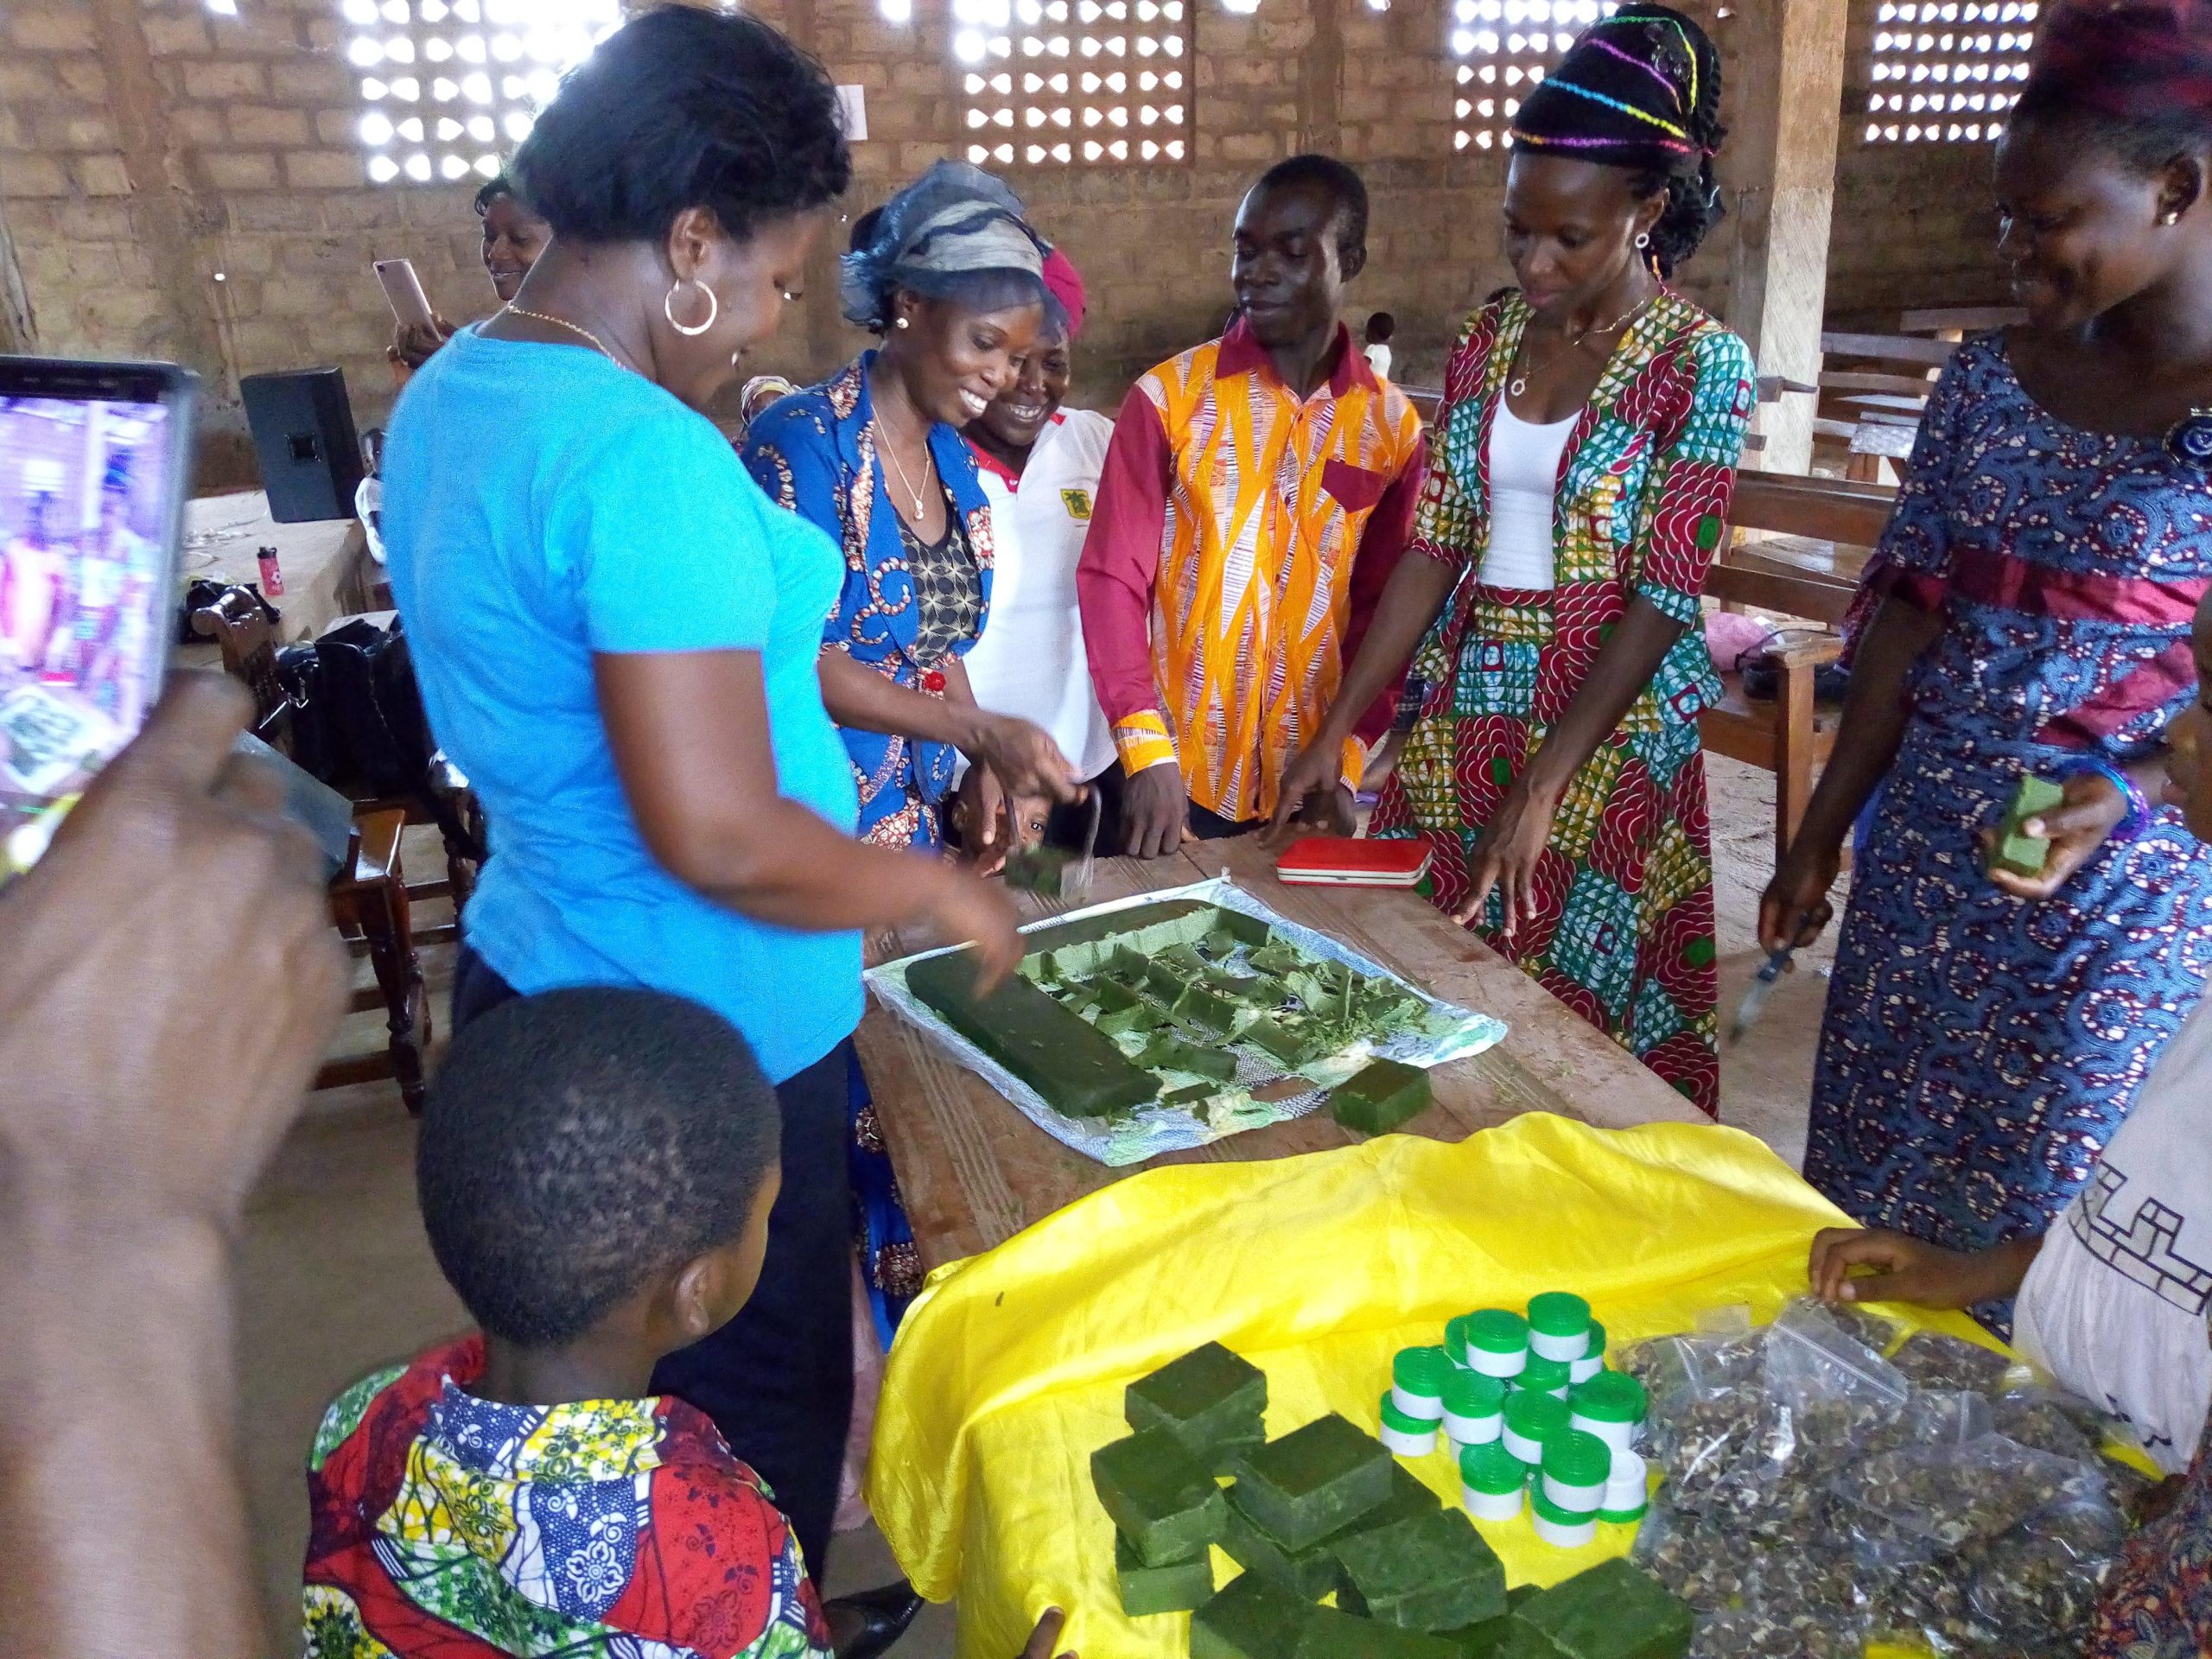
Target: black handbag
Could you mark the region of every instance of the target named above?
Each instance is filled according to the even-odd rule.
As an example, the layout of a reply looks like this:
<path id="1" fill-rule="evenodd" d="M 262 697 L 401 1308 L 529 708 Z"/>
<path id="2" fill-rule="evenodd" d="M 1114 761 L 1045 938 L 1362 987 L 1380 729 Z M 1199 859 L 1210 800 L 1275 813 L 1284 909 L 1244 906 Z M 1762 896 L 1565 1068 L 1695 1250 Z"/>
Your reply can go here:
<path id="1" fill-rule="evenodd" d="M 397 795 L 427 791 L 434 748 L 412 670 L 406 637 L 397 618 L 389 630 L 358 618 L 324 634 L 313 645 L 327 721 L 342 751 L 344 772 L 353 785 L 375 794 Z"/>

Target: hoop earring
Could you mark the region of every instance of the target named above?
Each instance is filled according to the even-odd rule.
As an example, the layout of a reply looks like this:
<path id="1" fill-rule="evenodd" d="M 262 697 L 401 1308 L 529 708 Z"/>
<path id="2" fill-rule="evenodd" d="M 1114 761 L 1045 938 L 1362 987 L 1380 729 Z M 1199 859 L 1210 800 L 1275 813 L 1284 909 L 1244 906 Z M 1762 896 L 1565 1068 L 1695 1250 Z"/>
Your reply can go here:
<path id="1" fill-rule="evenodd" d="M 685 337 L 696 337 L 704 334 L 714 327 L 719 316 L 719 302 L 713 289 L 695 278 L 683 280 L 672 284 L 664 301 L 664 313 L 670 325 Z M 677 292 L 687 284 L 696 287 L 708 295 L 709 308 L 706 320 L 696 326 L 687 326 L 678 321 L 674 315 L 673 304 Z"/>
<path id="2" fill-rule="evenodd" d="M 1647 231 L 1637 234 L 1634 240 L 1634 246 L 1639 251 L 1648 251 L 1651 244 L 1651 236 Z"/>
<path id="3" fill-rule="evenodd" d="M 911 325 L 908 318 L 902 316 L 894 319 L 894 327 L 899 330 L 907 330 Z"/>

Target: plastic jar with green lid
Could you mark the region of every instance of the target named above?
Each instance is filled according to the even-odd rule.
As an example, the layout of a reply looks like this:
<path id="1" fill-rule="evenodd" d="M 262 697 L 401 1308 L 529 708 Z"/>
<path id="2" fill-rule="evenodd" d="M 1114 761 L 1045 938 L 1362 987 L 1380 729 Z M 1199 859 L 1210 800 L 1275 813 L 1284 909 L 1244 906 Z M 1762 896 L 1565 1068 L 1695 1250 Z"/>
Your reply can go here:
<path id="1" fill-rule="evenodd" d="M 1570 1430 L 1547 1440 L 1541 1465 L 1541 1491 L 1553 1504 L 1573 1515 L 1595 1514 L 1603 1505 L 1613 1462 L 1613 1449 L 1596 1435 Z"/>
<path id="2" fill-rule="evenodd" d="M 1554 1292 L 1538 1295 L 1529 1301 L 1527 1318 L 1529 1346 L 1538 1357 L 1567 1363 L 1586 1357 L 1590 1349 L 1591 1311 L 1586 1300 L 1570 1293 Z"/>
<path id="3" fill-rule="evenodd" d="M 1565 1403 L 1548 1394 L 1522 1391 L 1510 1395 L 1504 1404 L 1501 1440 L 1506 1449 L 1522 1462 L 1533 1465 L 1541 1463 L 1543 1446 L 1551 1438 L 1568 1432 L 1568 1411 Z"/>
<path id="4" fill-rule="evenodd" d="M 1463 1504 L 1476 1519 L 1499 1522 L 1510 1521 L 1521 1512 L 1529 1472 L 1527 1466 L 1507 1452 L 1499 1441 L 1465 1447 L 1459 1456 Z"/>
<path id="5" fill-rule="evenodd" d="M 1442 1395 L 1444 1430 L 1455 1443 L 1463 1446 L 1484 1444 L 1498 1440 L 1502 1435 L 1506 1386 L 1502 1380 L 1470 1370 L 1454 1370 L 1446 1380 Z"/>
<path id="6" fill-rule="evenodd" d="M 1513 1381 L 1516 1389 L 1547 1394 L 1563 1401 L 1567 1399 L 1571 1384 L 1571 1367 L 1568 1362 L 1552 1360 L 1532 1355 L 1522 1370 Z"/>
<path id="7" fill-rule="evenodd" d="M 1391 1396 L 1399 1411 L 1408 1417 L 1423 1420 L 1432 1425 L 1443 1416 L 1442 1391 L 1452 1368 L 1442 1347 L 1415 1347 L 1399 1351 L 1394 1360 Z"/>
<path id="8" fill-rule="evenodd" d="M 1447 1357 L 1454 1367 L 1463 1369 L 1467 1367 L 1465 1330 L 1468 1315 L 1459 1315 L 1448 1320 L 1446 1326 L 1443 1346 Z"/>
<path id="9" fill-rule="evenodd" d="M 1462 1328 L 1467 1367 L 1488 1376 L 1503 1378 L 1517 1377 L 1529 1359 L 1529 1330 L 1522 1316 L 1504 1309 L 1485 1309 L 1465 1316 Z"/>
<path id="10" fill-rule="evenodd" d="M 1600 1437 L 1617 1452 L 1630 1452 L 1647 1411 L 1647 1394 L 1638 1379 L 1622 1372 L 1602 1372 L 1573 1390 L 1569 1397 L 1572 1428 Z"/>
<path id="11" fill-rule="evenodd" d="M 1580 1515 L 1563 1510 L 1550 1501 L 1540 1485 L 1529 1493 L 1533 1528 L 1540 1539 L 1554 1547 L 1566 1549 L 1579 1548 L 1595 1541 L 1598 1520 L 1596 1512 Z"/>
<path id="12" fill-rule="evenodd" d="M 1584 1357 L 1570 1362 L 1570 1382 L 1578 1385 L 1591 1379 L 1605 1369 L 1608 1337 L 1604 1326 L 1593 1320 L 1589 1326 L 1588 1350 Z"/>
<path id="13" fill-rule="evenodd" d="M 1601 1519 L 1610 1523 L 1629 1524 L 1639 1522 L 1647 1512 L 1649 1501 L 1649 1470 L 1645 1459 L 1632 1452 L 1618 1452 L 1614 1454 L 1599 1514 Z"/>
<path id="14" fill-rule="evenodd" d="M 1422 1457 L 1435 1450 L 1439 1425 L 1435 1420 L 1421 1418 L 1404 1413 L 1395 1404 L 1395 1392 L 1381 1397 L 1379 1440 L 1395 1454 L 1404 1457 Z"/>

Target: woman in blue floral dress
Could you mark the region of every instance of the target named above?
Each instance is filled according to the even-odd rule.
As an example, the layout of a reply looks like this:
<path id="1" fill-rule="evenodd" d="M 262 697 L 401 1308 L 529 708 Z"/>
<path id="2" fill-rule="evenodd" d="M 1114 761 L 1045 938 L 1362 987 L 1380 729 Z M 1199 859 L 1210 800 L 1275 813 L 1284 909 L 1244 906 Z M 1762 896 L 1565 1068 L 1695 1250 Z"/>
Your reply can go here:
<path id="1" fill-rule="evenodd" d="M 2008 257 L 2031 322 L 1965 345 L 1936 386 L 1890 530 L 1866 575 L 1850 698 L 1832 764 L 1762 906 L 1764 944 L 1808 943 L 1826 920 L 1845 832 L 1878 783 L 1882 799 L 1859 845 L 1821 1034 L 1805 1174 L 1856 1218 L 1965 1249 L 2040 1230 L 2072 1195 L 2196 998 L 2212 957 L 2212 858 L 2134 782 L 2194 692 L 2190 613 L 2212 582 L 2212 38 L 2201 0 L 2073 0 L 2051 12 L 1997 170 Z M 2045 817 L 2052 849 L 2039 875 L 1990 873 L 1985 839 L 2027 773 L 2064 782 L 2065 803 Z"/>

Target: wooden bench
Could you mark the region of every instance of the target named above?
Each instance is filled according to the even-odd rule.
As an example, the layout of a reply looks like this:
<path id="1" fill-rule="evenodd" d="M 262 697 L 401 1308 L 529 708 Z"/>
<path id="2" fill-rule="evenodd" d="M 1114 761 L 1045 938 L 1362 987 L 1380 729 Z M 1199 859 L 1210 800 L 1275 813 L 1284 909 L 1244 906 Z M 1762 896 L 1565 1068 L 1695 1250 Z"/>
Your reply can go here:
<path id="1" fill-rule="evenodd" d="M 1907 310 L 1900 319 L 1899 330 L 1904 334 L 1924 334 L 1955 343 L 1962 341 L 1966 334 L 2021 326 L 2029 320 L 2026 309 L 2018 306 L 1982 306 Z"/>

